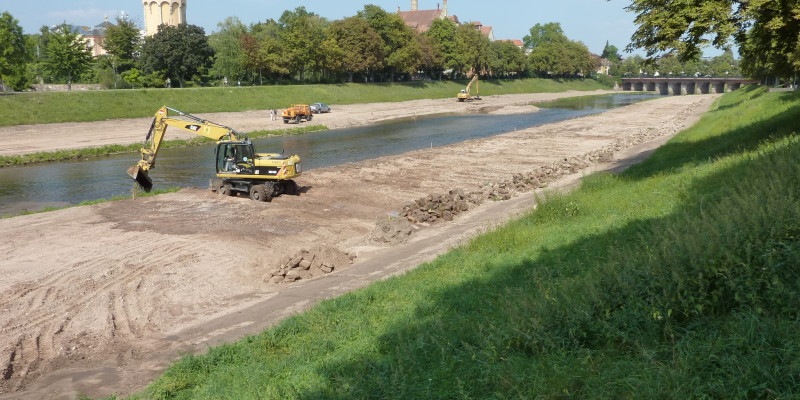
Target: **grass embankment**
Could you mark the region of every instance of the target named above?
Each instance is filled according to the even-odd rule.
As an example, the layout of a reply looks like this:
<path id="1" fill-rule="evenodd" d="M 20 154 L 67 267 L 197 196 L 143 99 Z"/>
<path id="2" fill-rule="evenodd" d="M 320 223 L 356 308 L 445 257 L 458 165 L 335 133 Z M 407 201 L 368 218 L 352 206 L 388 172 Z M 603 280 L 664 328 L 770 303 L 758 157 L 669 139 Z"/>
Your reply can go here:
<path id="1" fill-rule="evenodd" d="M 745 89 L 725 95 L 697 125 L 675 137 L 645 162 L 621 174 L 599 173 L 586 178 L 580 189 L 565 195 L 549 194 L 538 209 L 412 271 L 323 303 L 262 333 L 228 345 L 211 348 L 206 355 L 186 356 L 136 398 L 280 399 L 299 398 L 349 399 L 354 398 L 797 398 L 800 392 L 800 137 L 796 136 L 800 97 L 795 93 L 766 93 L 766 89 Z"/>
<path id="2" fill-rule="evenodd" d="M 8 96 L 0 96 L 0 126 L 65 122 L 85 122 L 121 118 L 136 118 L 150 116 L 161 106 L 165 105 L 192 113 L 227 112 L 284 108 L 292 104 L 321 102 L 331 104 L 347 104 L 403 101 L 424 98 L 445 98 L 452 97 L 466 86 L 466 81 L 421 81 L 410 83 L 380 84 L 334 84 L 257 86 L 249 87 L 113 90 L 78 92 L 25 93 Z M 544 79 L 526 79 L 507 81 L 479 81 L 480 94 L 485 95 L 542 92 L 562 92 L 568 90 L 594 90 L 608 88 L 593 80 L 560 81 Z"/>

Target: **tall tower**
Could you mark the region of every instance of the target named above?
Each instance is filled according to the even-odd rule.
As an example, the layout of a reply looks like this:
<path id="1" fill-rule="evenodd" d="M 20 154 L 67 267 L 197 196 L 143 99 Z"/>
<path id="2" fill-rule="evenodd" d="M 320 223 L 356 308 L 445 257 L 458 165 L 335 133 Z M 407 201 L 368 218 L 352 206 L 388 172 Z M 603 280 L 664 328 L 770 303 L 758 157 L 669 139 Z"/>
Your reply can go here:
<path id="1" fill-rule="evenodd" d="M 186 23 L 186 4 L 187 0 L 143 0 L 145 32 L 146 36 L 151 36 L 157 32 L 158 26 L 164 24 L 174 26 L 181 24 Z"/>
<path id="2" fill-rule="evenodd" d="M 418 0 L 411 0 L 411 11 L 418 11 Z"/>
<path id="3" fill-rule="evenodd" d="M 447 0 L 443 0 L 443 6 L 442 17 L 443 19 L 447 19 L 448 17 L 447 4 Z"/>

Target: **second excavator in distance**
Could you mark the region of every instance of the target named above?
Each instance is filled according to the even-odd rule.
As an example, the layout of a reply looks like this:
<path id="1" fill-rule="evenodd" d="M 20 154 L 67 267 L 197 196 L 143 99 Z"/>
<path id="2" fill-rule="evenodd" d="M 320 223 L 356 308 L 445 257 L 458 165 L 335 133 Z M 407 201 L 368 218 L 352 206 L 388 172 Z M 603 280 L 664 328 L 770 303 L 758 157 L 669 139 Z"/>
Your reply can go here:
<path id="1" fill-rule="evenodd" d="M 145 140 L 145 144 L 141 151 L 141 160 L 126 172 L 148 193 L 154 186 L 148 172 L 154 168 L 156 159 L 168 126 L 176 127 L 217 141 L 215 153 L 215 162 L 216 178 L 210 180 L 210 189 L 221 194 L 233 196 L 239 193 L 248 194 L 252 200 L 269 201 L 275 196 L 282 194 L 296 195 L 300 193 L 298 186 L 292 179 L 301 174 L 301 161 L 298 155 L 289 156 L 278 153 L 256 153 L 253 144 L 245 134 L 228 127 L 164 106 L 157 111 Z"/>
<path id="2" fill-rule="evenodd" d="M 457 99 L 459 102 L 476 100 L 480 100 L 482 99 L 479 94 L 478 76 L 476 72 L 471 80 L 465 89 L 462 89 L 457 95 Z M 476 95 L 471 97 L 471 87 L 474 83 L 476 86 Z"/>

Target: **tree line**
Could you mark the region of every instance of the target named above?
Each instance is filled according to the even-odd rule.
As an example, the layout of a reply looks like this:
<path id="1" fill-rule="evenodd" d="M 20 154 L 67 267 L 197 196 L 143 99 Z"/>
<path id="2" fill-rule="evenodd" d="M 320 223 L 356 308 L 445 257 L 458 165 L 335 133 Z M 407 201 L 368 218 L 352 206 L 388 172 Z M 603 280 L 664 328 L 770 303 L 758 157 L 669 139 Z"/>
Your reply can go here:
<path id="1" fill-rule="evenodd" d="M 530 53 L 508 41 L 490 41 L 473 23 L 457 24 L 449 19 L 436 19 L 425 33 L 419 33 L 406 25 L 400 16 L 373 5 L 367 5 L 352 17 L 331 21 L 301 7 L 283 12 L 278 20 L 271 19 L 246 26 L 237 17 L 230 17 L 219 23 L 217 32 L 207 35 L 201 27 L 185 24 L 178 26 L 161 25 L 154 35 L 142 39 L 135 23 L 128 18 L 117 18 L 116 25 L 107 28 L 102 45 L 107 50 L 107 55 L 92 57 L 80 35 L 65 23 L 51 30 L 43 26 L 37 34 L 23 35 L 17 20 L 5 11 L 0 18 L 0 30 L 5 56 L 0 66 L 0 75 L 5 83 L 20 91 L 35 83 L 99 83 L 110 88 L 153 87 L 164 86 L 167 79 L 177 86 L 238 84 L 242 82 L 259 84 L 285 82 L 389 82 L 419 79 L 458 79 L 477 74 L 496 78 L 515 77 L 583 77 L 592 75 L 599 64 L 599 58 L 591 54 L 584 44 L 567 39 L 557 22 L 535 26 L 525 40 Z"/>

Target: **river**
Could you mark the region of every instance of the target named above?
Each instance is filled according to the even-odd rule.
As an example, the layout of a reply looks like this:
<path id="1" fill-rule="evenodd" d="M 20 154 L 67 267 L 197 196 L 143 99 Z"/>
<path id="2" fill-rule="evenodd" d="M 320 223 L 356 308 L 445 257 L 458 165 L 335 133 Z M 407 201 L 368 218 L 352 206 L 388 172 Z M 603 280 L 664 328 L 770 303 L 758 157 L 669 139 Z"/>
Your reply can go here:
<path id="1" fill-rule="evenodd" d="M 315 132 L 300 135 L 278 136 L 252 140 L 258 152 L 282 152 L 300 155 L 304 173 L 313 173 L 313 169 L 403 153 L 433 146 L 442 146 L 467 140 L 481 138 L 606 111 L 655 97 L 650 94 L 633 94 L 632 93 L 562 99 L 556 102 L 535 104 L 542 109 L 536 112 L 508 115 L 479 114 L 439 115 L 390 122 L 371 126 Z M 135 185 L 125 171 L 138 161 L 138 154 L 128 153 L 82 160 L 58 162 L 28 166 L 0 168 L 0 215 L 13 215 L 25 211 L 37 211 L 49 207 L 62 207 L 117 196 L 130 196 Z M 159 152 L 156 167 L 150 173 L 155 188 L 184 187 L 207 187 L 209 179 L 214 176 L 214 144 L 201 146 L 166 149 Z"/>

